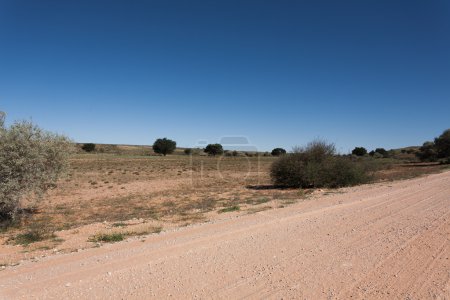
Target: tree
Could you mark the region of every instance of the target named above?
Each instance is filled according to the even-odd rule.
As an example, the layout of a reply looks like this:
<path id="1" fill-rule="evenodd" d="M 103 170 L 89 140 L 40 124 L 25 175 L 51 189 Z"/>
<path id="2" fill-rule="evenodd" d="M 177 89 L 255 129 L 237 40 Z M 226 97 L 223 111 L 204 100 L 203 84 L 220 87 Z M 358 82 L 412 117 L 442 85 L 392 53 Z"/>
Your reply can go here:
<path id="1" fill-rule="evenodd" d="M 447 129 L 438 137 L 434 140 L 435 147 L 437 154 L 438 158 L 445 158 L 450 157 L 450 129 Z"/>
<path id="2" fill-rule="evenodd" d="M 426 161 L 431 162 L 436 161 L 438 156 L 437 153 L 435 146 L 436 145 L 432 142 L 425 142 L 419 149 L 419 150 L 416 154 L 417 157 L 422 161 Z"/>
<path id="3" fill-rule="evenodd" d="M 286 150 L 282 148 L 274 148 L 271 153 L 272 156 L 279 156 L 285 154 L 286 154 Z"/>
<path id="4" fill-rule="evenodd" d="M 82 149 L 83 150 L 87 152 L 91 152 L 95 151 L 96 147 L 96 144 L 90 143 L 86 143 L 81 147 Z"/>
<path id="5" fill-rule="evenodd" d="M 380 154 L 385 158 L 387 158 L 389 156 L 388 151 L 383 148 L 376 148 L 375 151 L 375 153 L 379 153 Z"/>
<path id="6" fill-rule="evenodd" d="M 172 140 L 165 138 L 160 138 L 156 140 L 153 145 L 153 150 L 155 153 L 162 154 L 165 156 L 168 154 L 169 154 L 173 153 L 176 148 L 176 142 Z"/>
<path id="7" fill-rule="evenodd" d="M 189 155 L 193 154 L 192 153 L 192 149 L 191 148 L 188 148 L 184 149 L 184 154 Z"/>
<path id="8" fill-rule="evenodd" d="M 367 150 L 363 147 L 356 147 L 352 150 L 352 154 L 358 156 L 363 156 L 367 154 Z"/>
<path id="9" fill-rule="evenodd" d="M 223 154 L 224 151 L 222 145 L 220 144 L 208 144 L 204 150 L 204 152 L 212 156 Z"/>
<path id="10" fill-rule="evenodd" d="M 0 224 L 15 219 L 21 208 L 20 202 L 25 198 L 38 201 L 51 186 L 54 186 L 60 176 L 66 169 L 68 162 L 68 157 L 73 149 L 71 141 L 66 137 L 45 131 L 28 121 L 16 122 L 9 127 L 4 126 L 4 114 L 0 113 Z"/>

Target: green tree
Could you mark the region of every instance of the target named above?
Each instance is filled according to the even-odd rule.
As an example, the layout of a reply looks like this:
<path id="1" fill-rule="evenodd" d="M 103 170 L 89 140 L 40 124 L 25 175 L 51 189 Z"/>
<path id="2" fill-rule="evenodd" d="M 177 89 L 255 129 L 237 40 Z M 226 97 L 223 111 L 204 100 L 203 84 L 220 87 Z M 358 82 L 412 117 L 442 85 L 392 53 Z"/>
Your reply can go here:
<path id="1" fill-rule="evenodd" d="M 271 153 L 272 156 L 279 156 L 285 154 L 286 154 L 286 150 L 282 148 L 274 148 Z"/>
<path id="2" fill-rule="evenodd" d="M 419 149 L 419 150 L 416 154 L 416 155 L 421 161 L 432 162 L 437 161 L 438 155 L 435 145 L 433 142 L 425 142 Z"/>
<path id="3" fill-rule="evenodd" d="M 383 148 L 376 148 L 375 151 L 375 153 L 379 153 L 380 154 L 385 158 L 387 158 L 389 156 L 388 151 Z"/>
<path id="4" fill-rule="evenodd" d="M 165 156 L 168 154 L 169 154 L 173 153 L 176 148 L 176 142 L 172 140 L 165 138 L 160 138 L 156 140 L 153 145 L 153 150 L 155 153 L 162 154 Z"/>
<path id="5" fill-rule="evenodd" d="M 434 142 L 438 158 L 445 158 L 450 157 L 450 129 L 446 129 L 440 136 L 436 138 Z"/>
<path id="6" fill-rule="evenodd" d="M 96 144 L 90 143 L 86 143 L 81 147 L 82 149 L 83 150 L 87 152 L 91 152 L 95 151 L 96 147 Z"/>
<path id="7" fill-rule="evenodd" d="M 222 145 L 220 144 L 208 144 L 204 150 L 205 153 L 212 156 L 219 155 L 223 154 L 224 151 Z"/>
<path id="8" fill-rule="evenodd" d="M 367 150 L 363 147 L 356 147 L 352 150 L 352 154 L 358 156 L 363 156 L 367 154 Z"/>

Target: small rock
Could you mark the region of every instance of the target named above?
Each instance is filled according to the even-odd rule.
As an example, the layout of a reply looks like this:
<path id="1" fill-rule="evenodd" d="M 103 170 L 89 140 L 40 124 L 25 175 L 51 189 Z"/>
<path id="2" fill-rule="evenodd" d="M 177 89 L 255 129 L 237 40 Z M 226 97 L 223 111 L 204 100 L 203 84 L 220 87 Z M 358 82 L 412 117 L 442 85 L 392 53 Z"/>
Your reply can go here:
<path id="1" fill-rule="evenodd" d="M 66 283 L 65 285 L 66 287 L 70 287 L 71 285 L 71 283 Z"/>

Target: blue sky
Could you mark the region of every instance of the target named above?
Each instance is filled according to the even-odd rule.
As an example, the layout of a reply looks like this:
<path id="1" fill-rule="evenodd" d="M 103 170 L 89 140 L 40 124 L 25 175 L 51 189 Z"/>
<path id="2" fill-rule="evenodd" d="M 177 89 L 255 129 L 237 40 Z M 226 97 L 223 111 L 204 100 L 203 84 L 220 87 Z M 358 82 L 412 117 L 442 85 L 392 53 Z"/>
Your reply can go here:
<path id="1" fill-rule="evenodd" d="M 30 119 L 46 129 L 63 133 L 80 142 L 135 144 L 152 144 L 157 137 L 173 138 L 181 146 L 193 146 L 200 140 L 215 142 L 224 136 L 246 136 L 257 149 L 269 150 L 275 147 L 291 148 L 319 137 L 335 143 L 340 151 L 347 152 L 355 146 L 393 148 L 419 144 L 438 135 L 450 125 L 450 5 L 448 1 L 175 1 L 43 1 L 0 0 L 0 109 L 8 112 L 8 121 Z"/>

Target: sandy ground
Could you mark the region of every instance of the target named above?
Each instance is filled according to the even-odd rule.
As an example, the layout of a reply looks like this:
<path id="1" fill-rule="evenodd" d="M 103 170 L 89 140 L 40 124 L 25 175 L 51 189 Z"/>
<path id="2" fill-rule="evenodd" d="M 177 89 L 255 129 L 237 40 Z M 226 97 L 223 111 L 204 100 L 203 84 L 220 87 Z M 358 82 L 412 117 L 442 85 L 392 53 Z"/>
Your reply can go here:
<path id="1" fill-rule="evenodd" d="M 138 237 L 123 242 L 77 252 L 46 257 L 36 262 L 26 261 L 20 265 L 7 268 L 0 272 L 0 299 L 87 299 L 209 298 L 336 299 L 450 299 L 450 171 L 416 179 L 348 188 L 334 194 L 306 200 L 291 206 L 240 216 L 231 214 L 207 223 L 167 231 L 147 236 L 144 242 Z"/>

